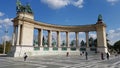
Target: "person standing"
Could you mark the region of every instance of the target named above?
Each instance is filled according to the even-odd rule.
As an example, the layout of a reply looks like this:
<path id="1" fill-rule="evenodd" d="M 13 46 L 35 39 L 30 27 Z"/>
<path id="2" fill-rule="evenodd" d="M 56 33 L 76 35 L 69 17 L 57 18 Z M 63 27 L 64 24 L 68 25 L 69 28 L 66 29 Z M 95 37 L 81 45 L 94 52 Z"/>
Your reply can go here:
<path id="1" fill-rule="evenodd" d="M 67 52 L 66 54 L 67 58 L 69 56 L 69 52 Z"/>
<path id="2" fill-rule="evenodd" d="M 103 51 L 101 54 L 101 59 L 104 60 Z"/>
<path id="3" fill-rule="evenodd" d="M 109 60 L 109 56 L 110 56 L 108 52 L 107 51 L 106 56 L 107 60 Z"/>
<path id="4" fill-rule="evenodd" d="M 26 61 L 27 57 L 28 57 L 26 53 L 24 53 L 24 61 Z"/>
<path id="5" fill-rule="evenodd" d="M 88 60 L 88 54 L 89 53 L 85 52 L 86 60 Z"/>

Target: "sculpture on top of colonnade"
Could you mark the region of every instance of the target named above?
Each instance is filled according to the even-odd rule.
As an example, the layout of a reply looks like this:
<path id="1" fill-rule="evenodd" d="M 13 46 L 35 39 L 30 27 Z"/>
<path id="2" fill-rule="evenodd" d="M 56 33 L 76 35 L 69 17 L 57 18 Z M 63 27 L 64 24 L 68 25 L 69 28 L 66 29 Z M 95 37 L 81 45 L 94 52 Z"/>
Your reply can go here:
<path id="1" fill-rule="evenodd" d="M 33 12 L 31 8 L 29 3 L 28 2 L 25 6 L 21 4 L 20 0 L 17 0 L 16 5 L 17 5 L 16 8 L 17 13 L 22 12 L 30 13 L 33 14 Z"/>

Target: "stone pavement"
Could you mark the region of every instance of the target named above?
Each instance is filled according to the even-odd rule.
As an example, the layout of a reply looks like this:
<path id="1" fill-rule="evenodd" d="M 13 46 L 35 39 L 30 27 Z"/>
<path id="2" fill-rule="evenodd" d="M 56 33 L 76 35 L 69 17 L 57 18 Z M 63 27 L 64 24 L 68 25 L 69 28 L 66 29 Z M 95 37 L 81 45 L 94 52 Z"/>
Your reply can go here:
<path id="1" fill-rule="evenodd" d="M 105 60 L 107 59 L 103 60 L 100 60 L 100 57 L 96 56 L 88 56 L 88 60 L 85 60 L 85 56 L 68 56 L 70 57 L 62 56 L 46 56 L 48 57 L 44 56 L 40 56 L 36 57 L 30 57 L 26 60 L 28 61 L 23 61 L 23 58 L 19 58 L 5 57 L 0 57 L 0 68 L 120 68 L 120 57 L 116 57 L 112 56 L 111 55 L 110 60 Z"/>

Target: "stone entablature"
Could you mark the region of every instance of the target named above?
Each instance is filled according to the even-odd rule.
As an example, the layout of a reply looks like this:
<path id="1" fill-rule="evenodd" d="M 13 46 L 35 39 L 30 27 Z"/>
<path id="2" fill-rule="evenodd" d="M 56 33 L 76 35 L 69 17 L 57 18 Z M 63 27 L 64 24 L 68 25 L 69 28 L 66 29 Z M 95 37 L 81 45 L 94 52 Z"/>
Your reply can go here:
<path id="1" fill-rule="evenodd" d="M 15 25 L 18 25 L 18 22 L 15 22 L 18 21 L 18 20 L 22 22 L 19 22 L 19 24 L 28 24 L 31 23 L 33 27 L 38 29 L 52 30 L 52 31 L 61 31 L 61 32 L 66 32 L 67 30 L 68 32 L 85 32 L 88 31 L 89 32 L 89 31 L 96 31 L 96 27 L 99 27 L 99 26 L 105 26 L 106 27 L 106 25 L 103 23 L 102 24 L 90 24 L 90 25 L 81 25 L 79 26 L 79 25 L 76 25 L 76 26 L 62 26 L 62 25 L 53 25 L 53 24 L 47 24 L 42 22 L 34 21 L 33 18 L 29 16 L 28 17 L 30 17 L 30 18 L 25 17 L 23 15 L 21 15 L 21 13 L 19 14 L 20 16 L 17 16 L 13 21 Z M 24 14 L 23 12 L 22 14 Z M 25 22 L 26 20 L 27 22 Z M 27 16 L 26 14 L 25 14 Z M 32 16 L 32 15 L 31 16 Z M 32 18 L 32 19 L 31 18 Z M 29 22 L 29 23 L 28 22 Z"/>

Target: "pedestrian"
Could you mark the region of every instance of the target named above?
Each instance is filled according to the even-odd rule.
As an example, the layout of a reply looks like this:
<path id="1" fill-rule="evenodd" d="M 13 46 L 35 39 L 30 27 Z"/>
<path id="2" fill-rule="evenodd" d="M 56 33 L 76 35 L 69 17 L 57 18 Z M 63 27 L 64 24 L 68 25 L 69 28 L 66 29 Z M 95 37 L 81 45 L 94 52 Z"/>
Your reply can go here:
<path id="1" fill-rule="evenodd" d="M 108 52 L 107 51 L 106 56 L 107 60 L 109 60 L 109 56 L 110 56 Z"/>
<path id="2" fill-rule="evenodd" d="M 67 52 L 66 54 L 67 58 L 69 56 L 69 52 Z"/>
<path id="3" fill-rule="evenodd" d="M 86 60 L 88 60 L 88 54 L 89 53 L 85 52 Z"/>
<path id="4" fill-rule="evenodd" d="M 104 56 L 102 51 L 101 54 L 101 59 L 104 60 Z"/>
<path id="5" fill-rule="evenodd" d="M 24 61 L 26 61 L 27 57 L 28 57 L 26 53 L 24 53 Z"/>

